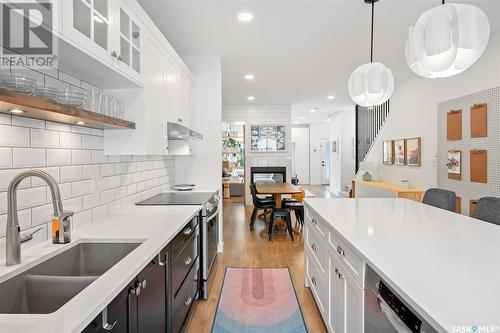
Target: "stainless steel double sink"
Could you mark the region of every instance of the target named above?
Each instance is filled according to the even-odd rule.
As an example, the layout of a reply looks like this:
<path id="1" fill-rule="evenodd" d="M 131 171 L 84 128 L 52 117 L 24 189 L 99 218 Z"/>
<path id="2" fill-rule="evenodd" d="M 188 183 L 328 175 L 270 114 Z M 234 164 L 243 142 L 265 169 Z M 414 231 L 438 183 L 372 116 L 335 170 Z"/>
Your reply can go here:
<path id="1" fill-rule="evenodd" d="M 108 243 L 84 242 L 75 245 L 60 253 L 5 281 L 0 284 L 0 314 L 47 314 L 56 311 L 127 255 L 140 245 L 140 243 Z"/>

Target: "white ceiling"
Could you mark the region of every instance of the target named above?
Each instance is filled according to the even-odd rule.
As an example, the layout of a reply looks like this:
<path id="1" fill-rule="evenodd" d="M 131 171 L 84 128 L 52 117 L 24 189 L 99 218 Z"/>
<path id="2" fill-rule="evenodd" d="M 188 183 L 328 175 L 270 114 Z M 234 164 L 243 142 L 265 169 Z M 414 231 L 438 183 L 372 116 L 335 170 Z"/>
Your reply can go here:
<path id="1" fill-rule="evenodd" d="M 347 81 L 352 70 L 358 66 L 369 61 L 370 8 L 363 0 L 297 1 L 192 1 L 138 0 L 180 55 L 218 55 L 222 56 L 223 80 L 223 105 L 258 104 L 292 104 L 292 121 L 308 122 L 324 120 L 329 113 L 354 109 L 347 92 Z M 441 0 L 380 0 L 375 6 L 375 38 L 374 61 L 382 62 L 392 69 L 396 81 L 411 74 L 405 62 L 404 49 L 408 27 L 414 24 L 421 12 L 440 4 Z M 500 0 L 471 0 L 458 2 L 474 3 L 487 13 L 493 31 L 500 31 Z M 237 14 L 244 11 L 250 12 L 255 16 L 251 22 L 245 23 L 238 21 Z M 243 78 L 246 73 L 255 74 L 255 81 L 249 82 Z M 327 101 L 326 95 L 335 95 L 335 100 Z M 249 95 L 255 96 L 255 102 L 246 101 Z M 319 111 L 313 114 L 308 111 L 316 106 Z"/>

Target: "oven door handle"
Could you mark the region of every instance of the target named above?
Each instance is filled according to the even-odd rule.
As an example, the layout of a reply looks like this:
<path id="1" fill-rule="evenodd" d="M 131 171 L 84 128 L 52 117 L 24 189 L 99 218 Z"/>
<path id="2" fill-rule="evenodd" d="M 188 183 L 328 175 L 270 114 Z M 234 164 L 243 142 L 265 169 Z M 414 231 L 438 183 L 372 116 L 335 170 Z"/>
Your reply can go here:
<path id="1" fill-rule="evenodd" d="M 206 221 L 208 221 L 212 219 L 214 217 L 219 213 L 219 205 L 217 205 L 217 208 L 215 212 L 206 218 Z"/>
<path id="2" fill-rule="evenodd" d="M 381 295 L 377 295 L 377 302 L 380 309 L 382 313 L 392 326 L 398 333 L 412 333 L 412 332 L 407 326 L 397 315 L 382 297 Z"/>

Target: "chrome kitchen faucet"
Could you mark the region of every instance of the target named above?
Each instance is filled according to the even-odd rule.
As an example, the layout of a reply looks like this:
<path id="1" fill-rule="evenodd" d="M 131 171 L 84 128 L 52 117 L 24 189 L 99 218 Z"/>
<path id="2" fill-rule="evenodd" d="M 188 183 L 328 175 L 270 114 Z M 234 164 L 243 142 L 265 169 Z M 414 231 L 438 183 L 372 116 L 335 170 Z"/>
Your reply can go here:
<path id="1" fill-rule="evenodd" d="M 32 239 L 32 234 L 26 236 L 20 234 L 20 228 L 18 219 L 17 204 L 17 189 L 21 181 L 28 177 L 36 177 L 40 178 L 46 182 L 51 192 L 54 214 L 54 219 L 58 219 L 59 231 L 58 235 L 53 234 L 53 243 L 68 243 L 71 239 L 71 232 L 70 219 L 74 212 L 63 210 L 60 191 L 55 179 L 45 172 L 40 170 L 30 170 L 21 173 L 14 177 L 8 188 L 8 212 L 6 228 L 6 266 L 19 264 L 21 261 L 21 243 L 28 240 Z"/>

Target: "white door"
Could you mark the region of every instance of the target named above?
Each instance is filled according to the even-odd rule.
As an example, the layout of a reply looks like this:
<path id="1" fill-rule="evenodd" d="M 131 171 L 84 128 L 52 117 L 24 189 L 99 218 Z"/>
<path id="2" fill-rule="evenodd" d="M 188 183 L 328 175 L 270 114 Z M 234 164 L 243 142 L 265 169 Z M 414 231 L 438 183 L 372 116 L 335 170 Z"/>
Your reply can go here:
<path id="1" fill-rule="evenodd" d="M 330 167 L 331 159 L 330 161 L 331 153 L 331 143 L 329 139 L 321 139 L 322 158 L 321 163 L 321 184 L 326 185 L 330 184 Z"/>
<path id="2" fill-rule="evenodd" d="M 310 177 L 309 179 L 310 172 L 309 138 L 309 127 L 297 127 L 291 129 L 292 143 L 293 157 L 292 161 L 294 174 L 290 175 L 293 176 L 297 175 L 300 184 L 310 184 Z"/>

